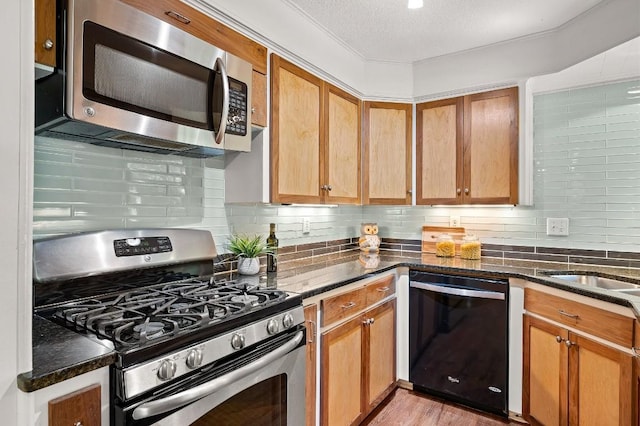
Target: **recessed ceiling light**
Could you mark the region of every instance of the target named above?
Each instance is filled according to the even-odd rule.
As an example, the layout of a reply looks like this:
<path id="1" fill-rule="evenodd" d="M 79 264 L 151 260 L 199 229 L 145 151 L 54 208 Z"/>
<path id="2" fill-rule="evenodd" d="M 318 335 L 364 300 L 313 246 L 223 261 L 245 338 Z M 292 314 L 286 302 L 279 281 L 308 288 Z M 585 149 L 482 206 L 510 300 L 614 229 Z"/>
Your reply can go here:
<path id="1" fill-rule="evenodd" d="M 423 7 L 423 0 L 408 0 L 408 8 L 411 9 L 418 9 Z"/>

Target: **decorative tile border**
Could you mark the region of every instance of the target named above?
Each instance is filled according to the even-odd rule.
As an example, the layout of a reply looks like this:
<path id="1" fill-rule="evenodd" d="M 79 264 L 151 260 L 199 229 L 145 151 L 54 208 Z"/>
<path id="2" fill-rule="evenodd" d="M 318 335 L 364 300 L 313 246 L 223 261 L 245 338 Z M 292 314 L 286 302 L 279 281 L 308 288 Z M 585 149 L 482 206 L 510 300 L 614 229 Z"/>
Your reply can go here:
<path id="1" fill-rule="evenodd" d="M 614 251 L 507 245 L 489 244 L 482 244 L 482 258 L 495 258 L 498 263 L 502 259 L 550 262 L 567 264 L 593 265 L 632 268 L 640 268 L 640 253 Z M 359 256 L 358 237 L 350 238 L 298 245 L 287 246 L 279 248 L 278 267 L 278 277 L 286 277 L 329 266 L 339 260 L 351 257 L 355 260 Z M 387 253 L 399 255 L 405 257 L 412 257 L 421 258 L 421 241 L 412 239 L 383 238 L 379 249 Z M 227 273 L 237 268 L 237 263 L 230 254 L 219 255 L 219 260 L 216 264 L 216 271 Z M 261 272 L 266 268 L 266 257 L 262 256 L 261 261 Z"/>

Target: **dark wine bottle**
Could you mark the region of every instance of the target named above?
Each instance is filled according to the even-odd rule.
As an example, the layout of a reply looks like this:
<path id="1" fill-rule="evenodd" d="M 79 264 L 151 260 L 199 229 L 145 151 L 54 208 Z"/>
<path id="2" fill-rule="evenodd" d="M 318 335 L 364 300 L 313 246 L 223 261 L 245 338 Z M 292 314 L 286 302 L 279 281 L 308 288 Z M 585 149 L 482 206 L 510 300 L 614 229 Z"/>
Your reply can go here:
<path id="1" fill-rule="evenodd" d="M 267 254 L 267 272 L 277 272 L 277 254 L 278 240 L 275 234 L 275 224 L 271 222 L 270 227 L 270 233 L 266 241 L 269 248 L 271 248 L 274 254 Z"/>

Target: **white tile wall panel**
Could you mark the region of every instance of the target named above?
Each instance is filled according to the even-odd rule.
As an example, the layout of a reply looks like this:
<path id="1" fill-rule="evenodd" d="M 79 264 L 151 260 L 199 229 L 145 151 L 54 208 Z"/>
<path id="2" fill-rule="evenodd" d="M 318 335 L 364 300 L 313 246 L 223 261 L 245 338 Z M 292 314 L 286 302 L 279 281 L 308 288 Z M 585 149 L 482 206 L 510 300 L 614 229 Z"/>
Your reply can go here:
<path id="1" fill-rule="evenodd" d="M 640 220 L 640 97 L 627 95 L 627 90 L 640 82 L 636 80 L 600 86 L 535 95 L 533 104 L 534 142 L 534 207 L 402 206 L 370 206 L 302 207 L 262 205 L 224 205 L 224 160 L 219 158 L 202 160 L 97 147 L 80 143 L 37 138 L 35 154 L 34 231 L 36 235 L 123 226 L 186 226 L 210 230 L 219 246 L 223 246 L 231 232 L 259 233 L 267 235 L 269 223 L 276 223 L 281 246 L 358 236 L 361 221 L 379 222 L 381 237 L 420 239 L 422 224 L 448 226 L 450 215 L 460 216 L 462 226 L 480 235 L 483 241 L 502 244 L 629 251 L 640 251 L 640 230 L 633 225 Z M 546 237 L 546 217 L 570 217 L 570 233 L 568 237 Z M 302 220 L 305 216 L 311 220 L 311 233 L 302 234 Z M 85 216 L 83 221 L 73 217 L 74 211 Z"/>

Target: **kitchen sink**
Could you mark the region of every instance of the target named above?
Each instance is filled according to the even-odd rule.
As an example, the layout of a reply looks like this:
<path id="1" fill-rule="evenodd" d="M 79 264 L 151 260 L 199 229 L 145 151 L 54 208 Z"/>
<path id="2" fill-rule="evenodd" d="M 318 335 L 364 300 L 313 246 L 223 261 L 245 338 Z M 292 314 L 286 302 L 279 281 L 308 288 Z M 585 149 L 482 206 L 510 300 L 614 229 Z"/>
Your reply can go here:
<path id="1" fill-rule="evenodd" d="M 617 279 L 599 276 L 598 275 L 578 274 L 556 273 L 548 275 L 549 277 L 571 282 L 589 287 L 593 287 L 627 293 L 627 294 L 640 295 L 640 284 L 623 281 Z"/>

